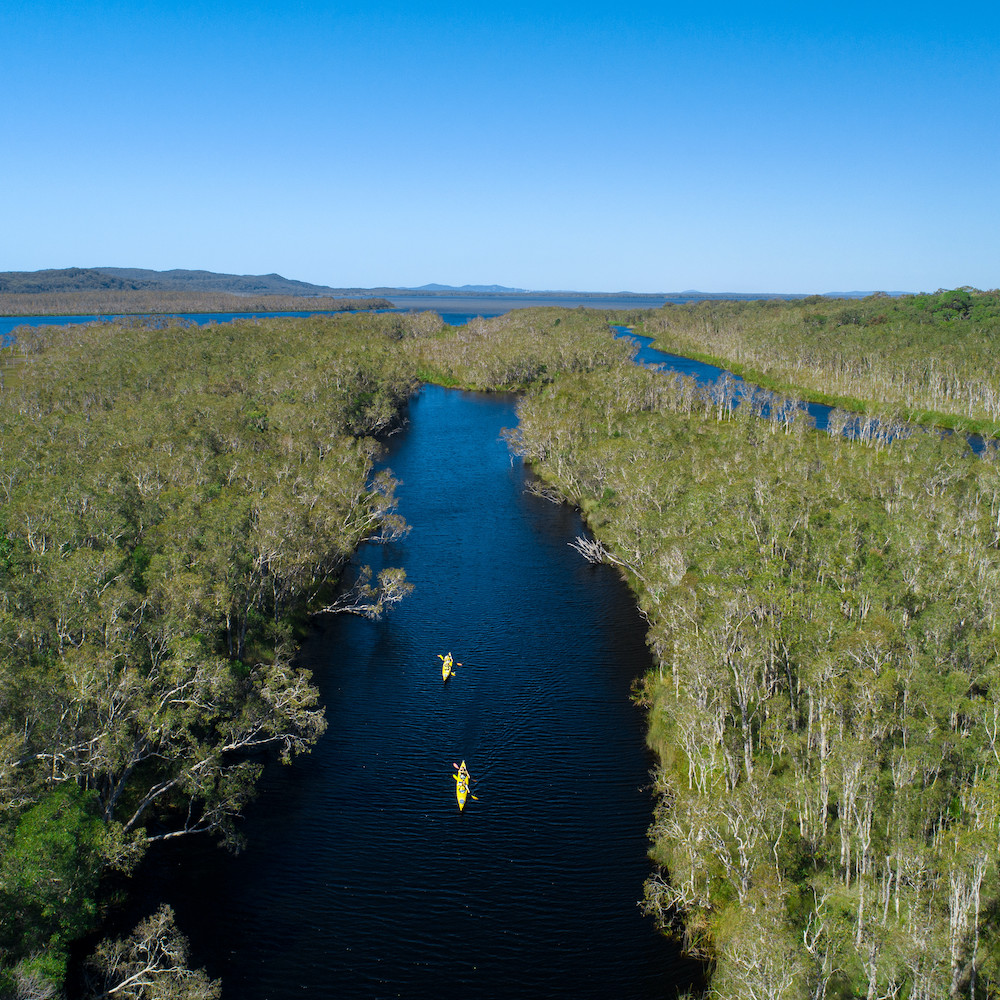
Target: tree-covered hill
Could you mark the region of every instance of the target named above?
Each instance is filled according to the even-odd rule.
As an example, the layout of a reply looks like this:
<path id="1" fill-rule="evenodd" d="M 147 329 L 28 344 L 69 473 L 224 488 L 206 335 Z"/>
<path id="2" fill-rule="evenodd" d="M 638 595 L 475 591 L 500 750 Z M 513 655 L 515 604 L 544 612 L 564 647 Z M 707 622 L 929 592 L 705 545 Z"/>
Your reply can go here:
<path id="1" fill-rule="evenodd" d="M 331 296 L 341 294 L 333 288 L 285 278 L 278 274 L 258 275 L 237 275 L 198 270 L 175 269 L 166 271 L 135 268 L 103 267 L 50 269 L 31 272 L 0 272 L 0 294 L 33 294 L 56 292 L 115 289 L 122 290 L 156 290 L 198 293 L 217 292 L 245 295 Z"/>
<path id="2" fill-rule="evenodd" d="M 277 275 L 253 276 L 222 275 L 204 271 L 180 271 L 158 272 L 139 269 L 111 268 L 71 268 L 58 270 L 0 273 L 0 316 L 80 315 L 106 316 L 146 314 L 223 313 L 362 310 L 392 308 L 392 303 L 386 298 L 365 293 L 347 294 L 321 286 L 285 279 Z"/>

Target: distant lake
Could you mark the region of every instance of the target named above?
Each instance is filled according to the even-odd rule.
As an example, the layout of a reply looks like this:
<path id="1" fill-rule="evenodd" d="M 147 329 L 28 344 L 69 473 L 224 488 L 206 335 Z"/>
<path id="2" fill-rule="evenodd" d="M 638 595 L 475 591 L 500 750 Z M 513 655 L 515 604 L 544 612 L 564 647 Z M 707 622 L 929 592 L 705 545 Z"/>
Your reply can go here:
<path id="1" fill-rule="evenodd" d="M 684 297 L 624 296 L 592 297 L 584 296 L 529 296 L 521 297 L 497 295 L 439 296 L 415 295 L 389 297 L 398 312 L 421 311 L 435 311 L 451 326 L 462 325 L 473 318 L 498 316 L 515 309 L 547 307 L 628 310 L 644 308 L 656 308 L 667 302 L 689 301 Z M 200 325 L 229 322 L 236 319 L 280 317 L 301 317 L 317 315 L 337 315 L 336 311 L 302 309 L 298 311 L 264 312 L 192 313 L 169 313 L 156 317 L 165 320 L 176 317 Z M 77 315 L 23 316 L 0 317 L 0 342 L 5 343 L 13 330 L 20 326 L 66 325 L 122 318 L 115 316 Z"/>
<path id="2" fill-rule="evenodd" d="M 575 295 L 554 293 L 550 295 L 448 295 L 435 296 L 429 295 L 397 296 L 393 295 L 386 296 L 400 310 L 429 310 L 442 314 L 466 314 L 483 317 L 500 315 L 514 309 L 545 307 L 576 308 L 580 307 L 602 310 L 614 310 L 658 308 L 667 302 L 679 303 L 690 300 L 683 296 L 621 295 L 601 296 Z"/>

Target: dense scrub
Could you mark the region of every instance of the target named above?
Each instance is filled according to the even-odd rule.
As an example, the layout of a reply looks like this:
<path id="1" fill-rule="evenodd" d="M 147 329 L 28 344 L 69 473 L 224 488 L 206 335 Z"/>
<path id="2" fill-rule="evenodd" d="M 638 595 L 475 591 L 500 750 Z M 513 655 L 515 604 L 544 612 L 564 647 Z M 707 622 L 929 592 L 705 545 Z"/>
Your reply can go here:
<path id="1" fill-rule="evenodd" d="M 625 571 L 648 619 L 657 668 L 641 687 L 660 764 L 653 855 L 662 870 L 647 885 L 646 907 L 712 965 L 712 995 L 727 998 L 993 996 L 997 986 L 998 832 L 1000 828 L 1000 631 L 1000 478 L 996 462 L 971 458 L 962 442 L 919 433 L 898 441 L 853 442 L 811 431 L 792 407 L 763 420 L 753 406 L 722 407 L 719 393 L 701 393 L 688 381 L 626 367 L 544 386 L 523 399 L 513 443 L 543 477 L 584 510 L 597 539 L 582 547 Z"/>
<path id="2" fill-rule="evenodd" d="M 515 311 L 489 319 L 477 318 L 460 327 L 448 329 L 435 338 L 412 341 L 413 355 L 423 378 L 443 384 L 487 391 L 520 391 L 535 383 L 546 383 L 563 374 L 589 371 L 621 363 L 634 356 L 635 348 L 630 342 L 612 339 L 608 325 L 610 314 L 601 311 L 581 309 L 538 308 Z"/>
<path id="3" fill-rule="evenodd" d="M 793 301 L 774 300 L 742 302 L 712 301 L 664 307 L 645 316 L 642 331 L 657 338 L 657 346 L 674 353 L 712 357 L 753 381 L 767 386 L 808 393 L 810 397 L 853 409 L 876 408 L 949 426 L 959 426 L 996 435 L 1000 429 L 1000 292 L 960 289 L 927 295 L 893 297 L 877 295 L 860 300 L 831 299 L 819 296 Z"/>

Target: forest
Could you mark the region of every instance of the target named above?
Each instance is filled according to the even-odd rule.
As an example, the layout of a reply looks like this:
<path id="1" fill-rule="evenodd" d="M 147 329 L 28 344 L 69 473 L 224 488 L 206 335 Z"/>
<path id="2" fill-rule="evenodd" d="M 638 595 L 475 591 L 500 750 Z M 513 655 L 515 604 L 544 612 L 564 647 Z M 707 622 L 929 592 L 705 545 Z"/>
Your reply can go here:
<path id="1" fill-rule="evenodd" d="M 305 753 L 325 726 L 317 688 L 295 662 L 295 644 L 315 612 L 381 613 L 408 592 L 402 569 L 342 585 L 348 558 L 362 540 L 404 533 L 390 475 L 372 475 L 380 437 L 405 420 L 406 400 L 420 381 L 523 393 L 508 441 L 540 478 L 533 488 L 581 508 L 590 532 L 577 541 L 582 556 L 618 567 L 647 619 L 654 669 L 635 684 L 657 760 L 646 912 L 707 964 L 712 998 L 980 998 L 999 995 L 1000 663 L 996 615 L 1000 562 L 1000 481 L 993 447 L 975 457 L 963 437 L 901 426 L 909 389 L 939 387 L 935 407 L 914 400 L 911 408 L 967 420 L 968 400 L 998 389 L 990 354 L 997 296 L 962 290 L 903 300 L 690 304 L 624 315 L 588 309 L 532 309 L 449 329 L 433 314 L 364 314 L 190 326 L 133 322 L 25 329 L 0 354 L 0 577 L 0 997 L 59 996 L 74 942 L 99 932 L 108 903 L 101 886 L 159 840 L 202 833 L 237 847 L 240 817 L 265 757 Z M 98 940 L 81 963 L 82 996 L 213 996 L 220 986 L 187 966 L 183 934 L 161 910 L 124 937 Z M 723 358 L 772 378 L 767 390 L 725 379 L 710 388 L 633 364 L 634 346 L 610 330 L 623 322 L 660 338 L 666 350 Z M 850 437 L 817 433 L 792 392 L 812 398 L 823 385 L 843 385 L 851 404 L 891 421 L 892 432 Z M 838 323 L 845 310 L 868 321 Z"/>
<path id="2" fill-rule="evenodd" d="M 395 423 L 416 383 L 411 369 L 386 338 L 358 335 L 332 319 L 271 321 L 266 335 L 255 323 L 156 327 L 137 322 L 23 329 L 3 354 L 0 538 L 0 935 L 7 995 L 33 996 L 61 986 L 71 944 L 98 924 L 101 876 L 130 868 L 154 841 L 205 832 L 238 844 L 235 820 L 252 793 L 264 751 L 287 758 L 306 750 L 325 727 L 316 689 L 293 657 L 301 614 L 331 604 L 376 614 L 406 591 L 404 573 L 390 570 L 334 597 L 332 585 L 361 540 L 406 530 L 394 513 L 394 482 L 371 472 L 378 434 Z M 142 929 L 130 944 L 99 951 L 88 973 L 96 996 L 127 980 L 149 956 Z M 160 914 L 160 964 L 171 968 L 175 933 Z M 203 984 L 194 981 L 177 995 L 199 996 Z"/>
<path id="3" fill-rule="evenodd" d="M 715 998 L 929 998 L 997 996 L 998 833 L 1000 829 L 1000 675 L 997 598 L 1000 569 L 1000 481 L 993 447 L 975 458 L 962 436 L 901 429 L 857 439 L 816 433 L 797 401 L 726 380 L 703 391 L 690 380 L 627 366 L 534 387 L 521 402 L 512 444 L 552 488 L 584 510 L 594 537 L 579 539 L 582 553 L 621 568 L 638 596 L 657 666 L 636 692 L 649 711 L 650 741 L 659 759 L 652 856 L 659 868 L 646 885 L 645 909 L 711 968 L 710 993 Z M 871 346 L 852 330 L 871 384 L 905 386 L 934 363 L 954 374 L 938 412 L 959 411 L 980 386 L 996 387 L 996 369 L 986 364 L 996 296 L 971 295 L 963 315 L 928 323 L 956 323 L 921 343 L 904 324 L 877 323 Z M 718 356 L 720 342 L 778 366 L 777 331 L 788 330 L 784 373 L 797 371 L 795 359 L 807 347 L 816 377 L 849 369 L 849 353 L 799 321 L 813 305 L 712 304 L 664 309 L 646 319 L 644 330 L 666 329 L 675 350 L 683 343 Z M 982 344 L 981 369 L 940 349 L 945 344 Z M 933 317 L 943 295 L 901 306 Z M 892 305 L 876 298 L 844 306 L 865 315 Z"/>

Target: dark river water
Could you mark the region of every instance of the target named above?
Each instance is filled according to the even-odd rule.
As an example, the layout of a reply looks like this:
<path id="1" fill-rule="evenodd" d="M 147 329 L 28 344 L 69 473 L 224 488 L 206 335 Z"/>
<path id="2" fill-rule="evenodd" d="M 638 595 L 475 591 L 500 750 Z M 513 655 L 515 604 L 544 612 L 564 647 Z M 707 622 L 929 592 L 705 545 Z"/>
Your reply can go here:
<path id="1" fill-rule="evenodd" d="M 273 767 L 244 825 L 249 847 L 237 857 L 195 841 L 156 851 L 137 884 L 141 903 L 170 902 L 193 946 L 192 961 L 223 981 L 225 1000 L 277 1000 L 303 996 L 385 998 L 667 998 L 698 975 L 636 906 L 649 870 L 646 833 L 652 810 L 643 712 L 630 701 L 630 685 L 651 666 L 642 624 L 628 590 L 612 570 L 587 564 L 568 544 L 583 528 L 575 512 L 525 493 L 526 472 L 498 437 L 502 427 L 515 425 L 514 399 L 426 387 L 411 401 L 409 429 L 393 438 L 385 462 L 400 480 L 400 510 L 413 529 L 403 541 L 359 552 L 361 562 L 404 567 L 416 590 L 378 622 L 343 615 L 326 621 L 302 651 L 322 691 L 330 727 L 311 754 L 287 768 Z M 476 798 L 458 812 L 452 763 L 465 759 Z M 438 655 L 451 651 L 462 665 L 444 685 Z"/>

